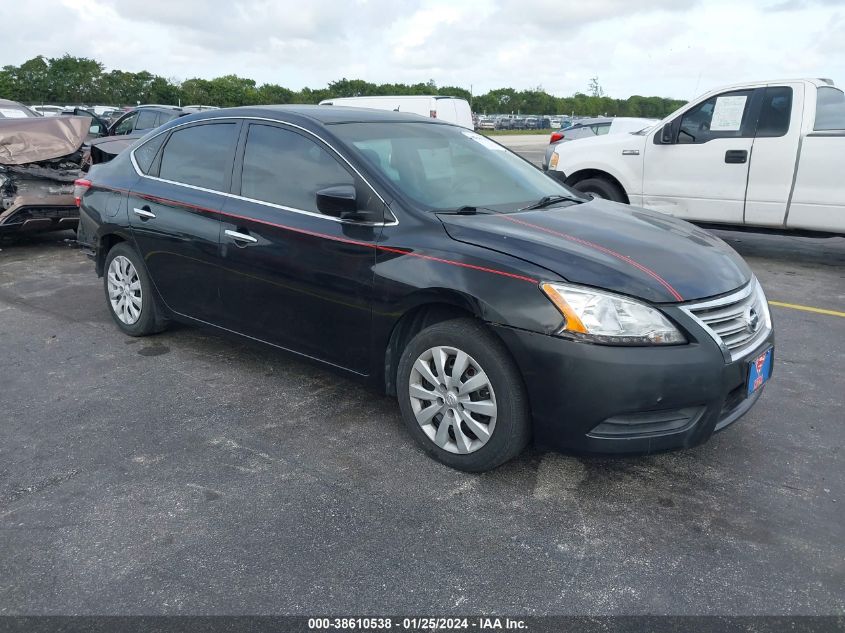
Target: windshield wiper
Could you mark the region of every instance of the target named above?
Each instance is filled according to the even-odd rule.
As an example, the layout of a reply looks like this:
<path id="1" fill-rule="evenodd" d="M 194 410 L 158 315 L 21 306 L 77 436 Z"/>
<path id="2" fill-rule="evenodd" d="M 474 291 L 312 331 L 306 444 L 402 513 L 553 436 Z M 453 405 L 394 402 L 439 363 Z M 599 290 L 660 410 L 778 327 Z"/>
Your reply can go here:
<path id="1" fill-rule="evenodd" d="M 484 207 L 478 207 L 470 205 L 465 205 L 457 208 L 437 209 L 433 212 L 440 214 L 459 215 L 477 215 L 480 211 L 484 211 L 490 214 L 500 214 L 502 212 Z"/>
<path id="2" fill-rule="evenodd" d="M 545 196 L 535 203 L 528 205 L 519 210 L 526 210 L 541 209 L 562 201 L 569 201 L 575 203 L 583 203 L 585 200 L 570 196 L 560 195 L 554 195 Z"/>

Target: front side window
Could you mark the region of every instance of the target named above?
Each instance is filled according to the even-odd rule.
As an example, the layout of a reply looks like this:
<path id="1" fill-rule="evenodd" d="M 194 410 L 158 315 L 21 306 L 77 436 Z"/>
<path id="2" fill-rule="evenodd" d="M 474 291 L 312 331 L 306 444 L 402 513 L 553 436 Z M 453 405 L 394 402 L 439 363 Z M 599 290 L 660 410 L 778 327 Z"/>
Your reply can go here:
<path id="1" fill-rule="evenodd" d="M 157 127 L 156 120 L 157 122 L 158 112 L 146 110 L 139 113 L 135 127 L 135 129 L 139 131 L 152 129 Z"/>
<path id="2" fill-rule="evenodd" d="M 159 174 L 162 179 L 218 191 L 227 191 L 231 172 L 232 156 L 237 134 L 238 125 L 234 123 L 212 123 L 178 129 L 171 134 L 163 150 Z"/>
<path id="3" fill-rule="evenodd" d="M 831 87 L 819 87 L 817 90 L 817 103 L 814 130 L 818 131 L 831 130 L 845 130 L 845 93 L 841 90 Z"/>
<path id="4" fill-rule="evenodd" d="M 114 135 L 123 135 L 131 133 L 133 129 L 135 121 L 139 113 L 136 112 L 127 116 L 118 123 L 114 130 Z"/>
<path id="5" fill-rule="evenodd" d="M 463 206 L 494 207 L 498 210 L 513 210 L 534 202 L 545 196 L 573 196 L 572 192 L 505 148 L 474 132 L 453 126 L 424 123 L 374 123 L 333 124 L 332 131 L 360 154 L 373 168 L 381 173 L 405 195 L 429 209 L 451 209 Z"/>
<path id="6" fill-rule="evenodd" d="M 784 135 L 789 131 L 792 108 L 792 87 L 766 87 L 757 128 L 757 137 L 779 137 Z"/>
<path id="7" fill-rule="evenodd" d="M 306 211 L 318 212 L 316 204 L 316 191 L 338 185 L 355 185 L 354 177 L 328 151 L 315 142 L 294 131 L 271 125 L 250 124 L 244 153 L 241 183 L 241 195 L 251 199 Z"/>
<path id="8" fill-rule="evenodd" d="M 751 91 L 746 90 L 727 93 L 712 97 L 689 110 L 682 115 L 677 142 L 683 144 L 697 144 L 704 143 L 717 138 L 737 138 L 748 136 L 746 125 L 751 97 Z"/>
<path id="9" fill-rule="evenodd" d="M 609 133 L 610 127 L 610 122 L 605 124 L 597 124 L 590 127 L 595 135 L 604 135 Z"/>

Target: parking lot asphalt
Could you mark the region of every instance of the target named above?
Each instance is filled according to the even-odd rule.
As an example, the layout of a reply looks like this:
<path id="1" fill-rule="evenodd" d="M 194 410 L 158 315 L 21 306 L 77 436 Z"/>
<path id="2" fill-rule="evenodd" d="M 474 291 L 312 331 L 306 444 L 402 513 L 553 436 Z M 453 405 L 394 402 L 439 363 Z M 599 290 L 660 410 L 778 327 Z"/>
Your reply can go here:
<path id="1" fill-rule="evenodd" d="M 497 142 L 518 153 L 536 165 L 541 166 L 549 140 L 549 135 L 545 134 L 517 134 L 513 135 L 498 135 L 491 137 Z"/>
<path id="2" fill-rule="evenodd" d="M 475 476 L 453 471 L 425 457 L 401 426 L 396 402 L 317 365 L 209 330 L 180 327 L 147 339 L 126 338 L 112 323 L 92 264 L 61 233 L 0 245 L 0 614 L 619 614 L 842 614 L 845 609 L 845 505 L 844 422 L 845 318 L 774 307 L 777 339 L 775 375 L 752 413 L 699 448 L 643 457 L 581 457 L 532 451 L 492 472 Z M 772 300 L 845 311 L 845 241 L 720 232 L 751 264 Z"/>

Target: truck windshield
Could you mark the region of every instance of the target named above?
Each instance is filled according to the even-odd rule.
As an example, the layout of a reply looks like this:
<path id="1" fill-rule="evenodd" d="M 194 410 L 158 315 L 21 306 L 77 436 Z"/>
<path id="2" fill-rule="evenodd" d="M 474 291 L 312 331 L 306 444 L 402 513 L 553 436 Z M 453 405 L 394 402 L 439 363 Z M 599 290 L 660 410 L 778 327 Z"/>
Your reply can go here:
<path id="1" fill-rule="evenodd" d="M 424 123 L 383 123 L 346 123 L 333 125 L 332 130 L 340 138 L 356 148 L 365 159 L 406 195 L 431 210 L 465 207 L 484 207 L 504 211 L 516 210 L 548 196 L 576 197 L 574 193 L 500 145 L 477 133 L 455 126 Z"/>
<path id="2" fill-rule="evenodd" d="M 816 116 L 814 129 L 817 131 L 826 130 L 845 130 L 845 93 L 841 90 L 831 87 L 819 87 L 817 93 L 818 96 L 817 101 Z"/>

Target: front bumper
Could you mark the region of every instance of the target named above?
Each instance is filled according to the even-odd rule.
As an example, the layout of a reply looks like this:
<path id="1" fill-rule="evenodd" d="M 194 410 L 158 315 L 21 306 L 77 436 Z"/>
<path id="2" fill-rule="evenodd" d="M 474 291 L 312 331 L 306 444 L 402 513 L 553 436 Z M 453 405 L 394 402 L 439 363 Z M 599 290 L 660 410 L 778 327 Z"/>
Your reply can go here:
<path id="1" fill-rule="evenodd" d="M 698 335 L 693 324 L 686 324 L 695 333 L 690 344 L 664 347 L 616 347 L 590 344 L 499 326 L 494 327 L 515 358 L 525 381 L 533 414 L 535 443 L 539 446 L 582 453 L 646 453 L 694 446 L 705 442 L 711 435 L 736 421 L 751 409 L 765 387 L 746 398 L 747 362 L 775 344 L 772 331 L 742 358 L 727 362 L 719 346 L 703 331 Z"/>

